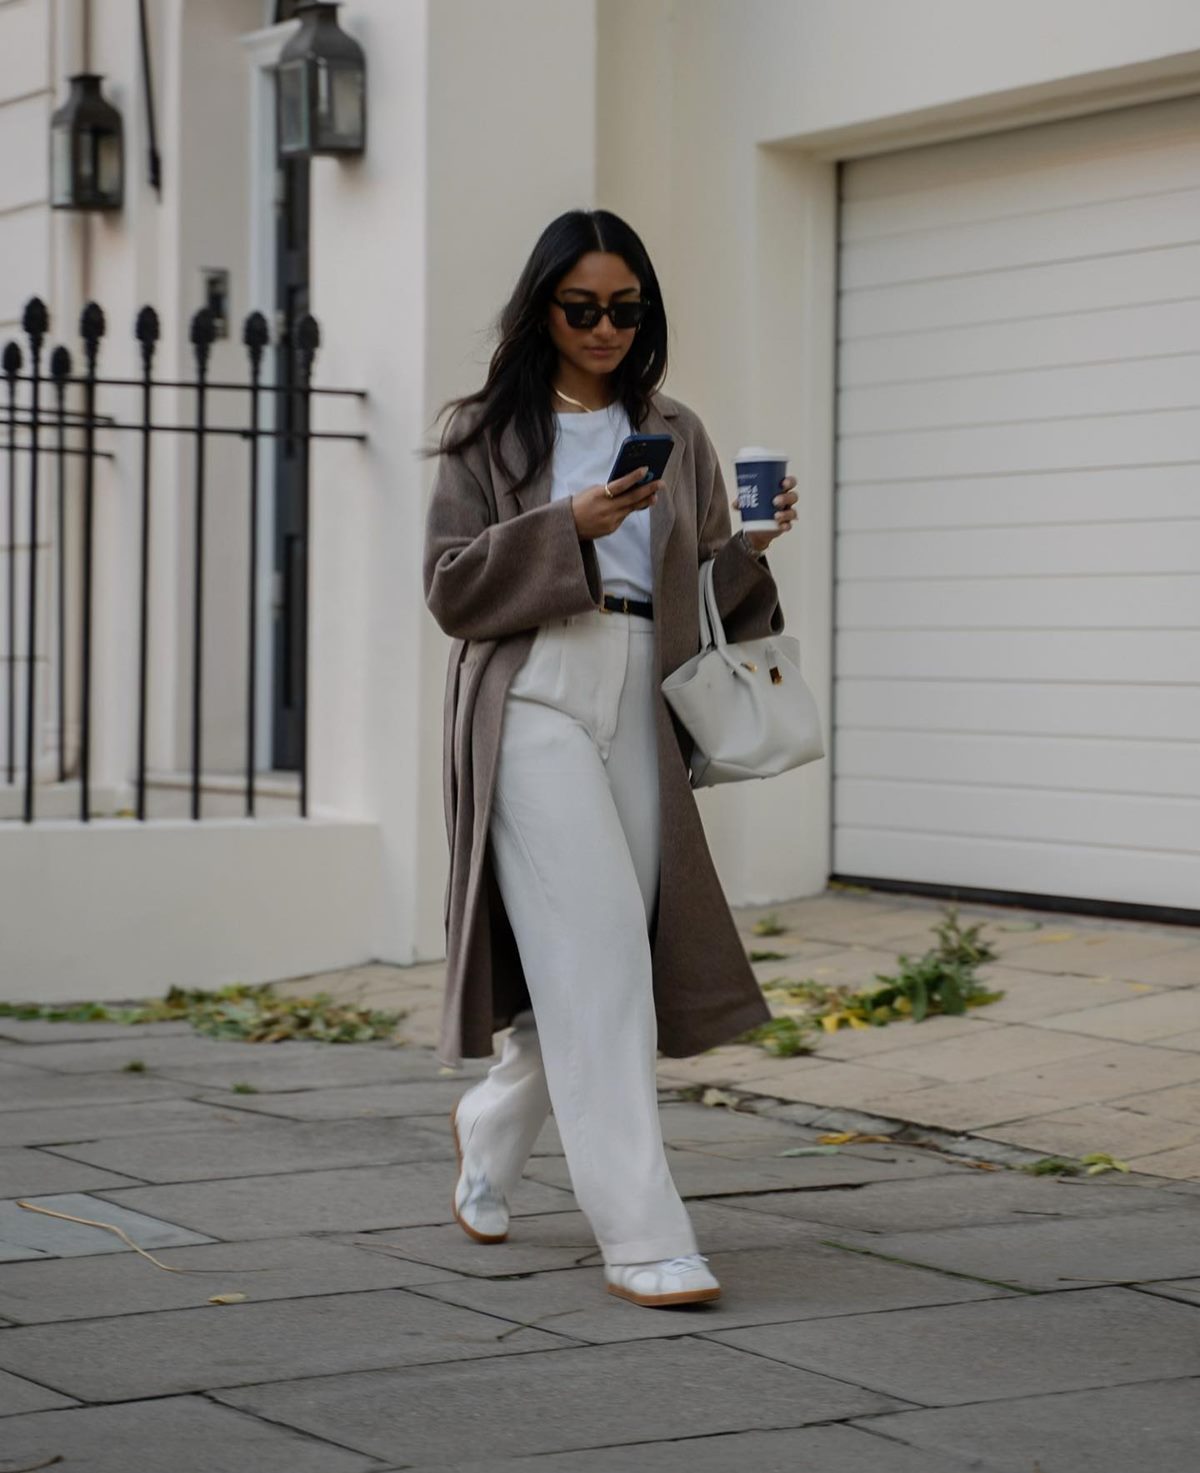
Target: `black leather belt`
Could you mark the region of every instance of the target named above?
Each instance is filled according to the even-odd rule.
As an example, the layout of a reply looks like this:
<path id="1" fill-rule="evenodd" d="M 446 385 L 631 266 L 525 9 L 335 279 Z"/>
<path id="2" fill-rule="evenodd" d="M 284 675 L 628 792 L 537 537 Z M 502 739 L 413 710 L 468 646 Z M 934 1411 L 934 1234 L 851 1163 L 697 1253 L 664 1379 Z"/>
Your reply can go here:
<path id="1" fill-rule="evenodd" d="M 636 615 L 649 619 L 653 619 L 653 604 L 649 601 L 642 601 L 610 595 L 604 595 L 601 612 L 617 612 Z"/>

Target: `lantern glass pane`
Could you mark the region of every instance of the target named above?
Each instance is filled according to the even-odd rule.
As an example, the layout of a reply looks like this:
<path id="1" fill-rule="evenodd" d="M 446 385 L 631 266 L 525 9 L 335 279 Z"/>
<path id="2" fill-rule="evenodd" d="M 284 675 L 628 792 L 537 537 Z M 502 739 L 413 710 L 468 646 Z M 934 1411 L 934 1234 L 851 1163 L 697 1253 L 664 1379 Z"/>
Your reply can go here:
<path id="1" fill-rule="evenodd" d="M 280 149 L 284 154 L 305 153 L 310 149 L 310 125 L 306 79 L 306 62 L 300 60 L 281 65 L 278 70 Z"/>
<path id="2" fill-rule="evenodd" d="M 358 67 L 318 60 L 318 110 L 320 134 L 323 142 L 341 146 L 361 146 L 364 130 L 364 80 L 362 71 Z"/>
<path id="3" fill-rule="evenodd" d="M 69 207 L 74 201 L 74 189 L 72 147 L 72 133 L 69 125 L 56 127 L 52 130 L 51 144 L 52 204 Z"/>
<path id="4" fill-rule="evenodd" d="M 121 195 L 121 144 L 117 135 L 110 132 L 93 133 L 96 157 L 96 187 L 99 195 L 106 201 L 116 201 Z"/>

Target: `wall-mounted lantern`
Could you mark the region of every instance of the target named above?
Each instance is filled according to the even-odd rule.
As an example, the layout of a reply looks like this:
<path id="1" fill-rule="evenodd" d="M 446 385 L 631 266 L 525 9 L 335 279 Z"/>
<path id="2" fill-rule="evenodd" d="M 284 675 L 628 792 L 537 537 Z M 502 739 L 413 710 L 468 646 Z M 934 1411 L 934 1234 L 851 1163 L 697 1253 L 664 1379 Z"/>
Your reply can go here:
<path id="1" fill-rule="evenodd" d="M 309 158 L 319 155 L 355 155 L 364 152 L 366 123 L 366 64 L 362 47 L 339 27 L 336 15 L 338 0 L 308 0 L 295 9 L 301 27 L 282 50 L 277 67 L 278 134 L 279 152 L 283 158 Z"/>
<path id="2" fill-rule="evenodd" d="M 121 114 L 102 97 L 100 74 L 82 73 L 70 77 L 70 92 L 66 101 L 51 117 L 51 202 L 55 208 L 88 211 L 120 210 L 123 200 L 123 127 Z"/>

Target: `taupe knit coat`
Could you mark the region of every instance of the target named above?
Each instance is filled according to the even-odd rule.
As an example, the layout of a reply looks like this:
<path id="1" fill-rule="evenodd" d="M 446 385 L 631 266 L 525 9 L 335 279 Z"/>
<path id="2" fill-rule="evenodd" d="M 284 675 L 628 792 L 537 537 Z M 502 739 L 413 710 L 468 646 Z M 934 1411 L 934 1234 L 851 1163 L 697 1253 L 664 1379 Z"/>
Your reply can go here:
<path id="1" fill-rule="evenodd" d="M 428 608 L 452 640 L 445 693 L 443 775 L 450 867 L 445 903 L 447 970 L 439 1055 L 448 1064 L 493 1053 L 493 1034 L 529 1003 L 520 958 L 492 870 L 488 831 L 506 691 L 542 623 L 597 608 L 604 592 L 593 542 L 578 539 L 569 499 L 551 502 L 551 467 L 516 494 L 483 443 L 439 461 L 425 527 L 424 586 Z M 770 1017 L 717 878 L 688 776 L 690 740 L 659 693 L 656 699 L 661 836 L 660 890 L 651 936 L 659 1047 L 676 1058 L 709 1049 Z M 716 594 L 730 640 L 766 636 L 785 627 L 774 580 L 765 559 L 731 538 L 730 506 L 717 454 L 697 415 L 680 402 L 659 393 L 641 432 L 671 434 L 677 442 L 650 517 L 658 669 L 664 678 L 699 650 L 697 574 L 700 561 L 715 555 Z M 499 447 L 509 468 L 524 467 L 523 453 L 510 425 Z M 580 851 L 585 853 L 590 837 L 579 834 Z"/>

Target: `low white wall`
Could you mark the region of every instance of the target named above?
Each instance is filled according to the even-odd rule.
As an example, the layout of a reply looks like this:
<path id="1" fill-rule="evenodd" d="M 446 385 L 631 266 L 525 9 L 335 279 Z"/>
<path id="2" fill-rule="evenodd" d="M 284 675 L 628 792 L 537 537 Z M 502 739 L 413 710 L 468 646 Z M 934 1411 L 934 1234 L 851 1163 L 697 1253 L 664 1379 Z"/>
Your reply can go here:
<path id="1" fill-rule="evenodd" d="M 381 897 L 380 832 L 375 824 L 328 820 L 213 820 L 200 823 L 105 821 L 0 825 L 0 1000 L 44 1003 L 163 996 L 169 986 L 212 988 L 238 981 L 254 983 L 366 962 Z"/>

